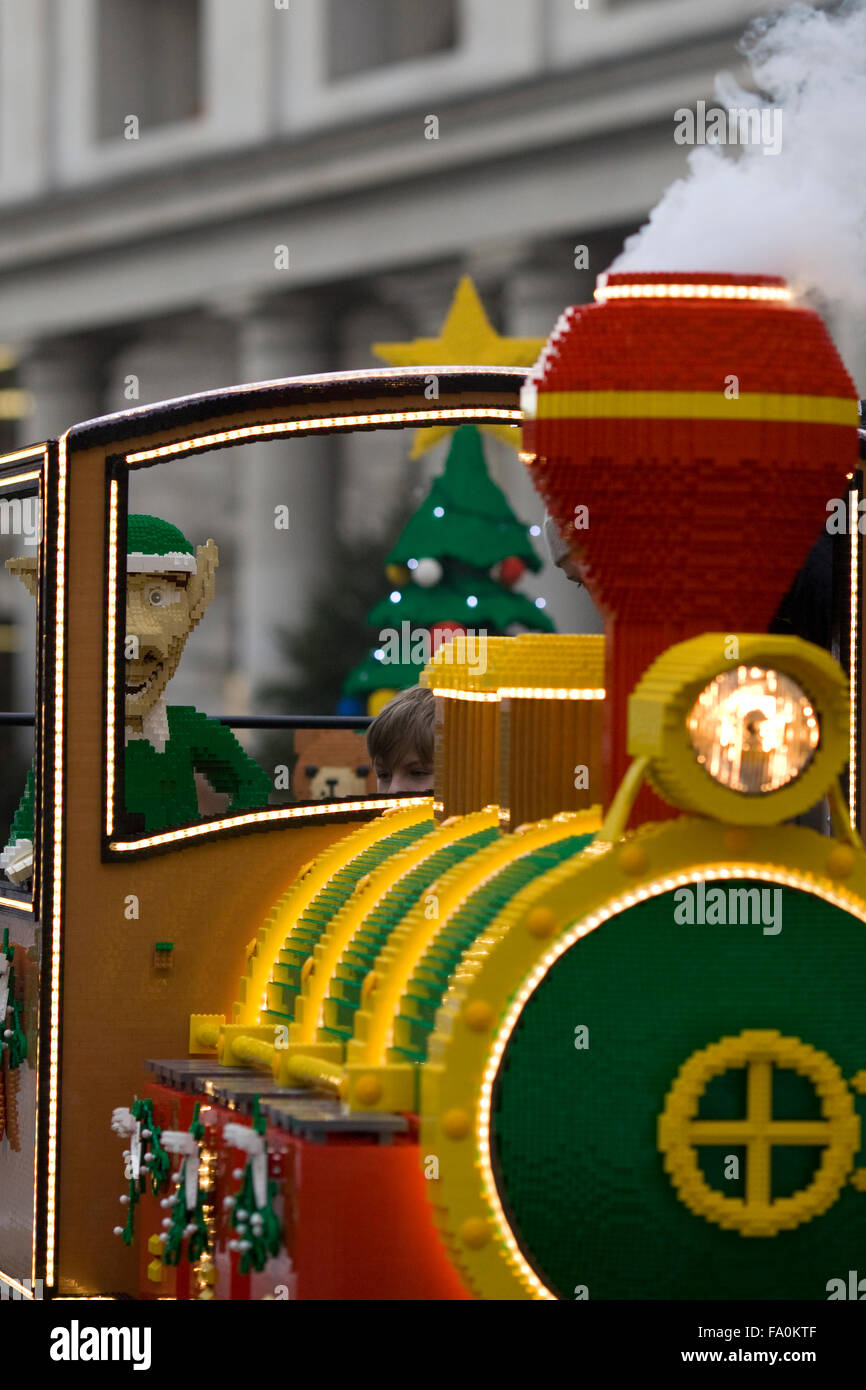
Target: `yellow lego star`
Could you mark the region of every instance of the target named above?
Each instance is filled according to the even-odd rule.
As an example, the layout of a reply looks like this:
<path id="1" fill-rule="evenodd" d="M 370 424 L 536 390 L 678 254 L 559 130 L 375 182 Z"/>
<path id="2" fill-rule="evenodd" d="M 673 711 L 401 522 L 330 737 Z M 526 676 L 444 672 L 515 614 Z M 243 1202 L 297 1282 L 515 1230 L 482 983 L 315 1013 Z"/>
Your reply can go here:
<path id="1" fill-rule="evenodd" d="M 471 278 L 462 276 L 438 338 L 419 338 L 405 343 L 389 342 L 372 344 L 372 351 L 383 361 L 394 366 L 532 366 L 539 354 L 546 339 L 506 337 L 497 333 L 490 323 Z M 410 457 L 415 458 L 452 433 L 456 424 L 417 429 Z M 520 431 L 514 427 L 486 424 L 479 427 L 516 448 L 520 448 Z"/>

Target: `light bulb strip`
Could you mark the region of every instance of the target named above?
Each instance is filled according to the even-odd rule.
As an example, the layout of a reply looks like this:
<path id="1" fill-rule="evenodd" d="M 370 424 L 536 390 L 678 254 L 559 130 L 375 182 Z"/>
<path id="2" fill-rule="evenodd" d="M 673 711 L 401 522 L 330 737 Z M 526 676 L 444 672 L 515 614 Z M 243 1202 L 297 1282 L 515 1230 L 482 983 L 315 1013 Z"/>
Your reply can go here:
<path id="1" fill-rule="evenodd" d="M 499 692 L 484 692 L 468 691 L 455 688 L 443 687 L 434 687 L 432 691 L 434 696 L 463 701 L 489 703 L 497 702 L 500 698 Z"/>
<path id="2" fill-rule="evenodd" d="M 570 700 L 604 700 L 606 691 L 602 688 L 552 688 L 510 687 L 502 686 L 494 692 L 479 692 L 447 687 L 434 687 L 432 693 L 436 696 L 458 700 L 481 702 L 495 702 L 506 698 L 515 699 L 538 699 L 563 701 Z"/>
<path id="3" fill-rule="evenodd" d="M 851 825 L 857 827 L 858 794 L 857 781 L 859 771 L 857 758 L 858 726 L 860 715 L 859 676 L 858 652 L 859 646 L 859 551 L 859 490 L 853 487 L 849 493 L 850 573 L 849 658 L 849 757 L 848 792 L 849 814 Z"/>
<path id="4" fill-rule="evenodd" d="M 32 460 L 41 459 L 44 465 L 46 454 L 45 444 L 36 444 L 0 455 L 0 467 L 25 460 Z M 38 472 L 36 478 L 42 475 Z"/>
<path id="5" fill-rule="evenodd" d="M 133 465 L 230 444 L 246 442 L 252 439 L 311 432 L 395 425 L 439 425 L 458 420 L 498 421 L 517 426 L 523 419 L 521 409 L 492 407 L 445 407 L 431 410 L 389 411 L 351 415 L 294 419 L 241 427 L 188 438 L 174 443 L 126 454 L 126 464 Z"/>
<path id="6" fill-rule="evenodd" d="M 32 902 L 6 897 L 0 894 L 0 908 L 10 908 L 30 913 L 32 913 L 33 909 Z"/>
<path id="7" fill-rule="evenodd" d="M 596 701 L 605 699 L 605 688 L 542 688 L 520 687 L 501 687 L 498 692 L 500 698 L 519 699 L 537 699 L 562 701 L 567 700 Z"/>
<path id="8" fill-rule="evenodd" d="M 111 837 L 114 827 L 114 791 L 116 698 L 114 650 L 117 615 L 118 518 L 118 482 L 112 478 L 109 492 L 107 630 L 106 670 L 107 674 L 106 697 L 106 836 Z"/>
<path id="9" fill-rule="evenodd" d="M 21 484 L 32 481 L 40 481 L 42 474 L 41 470 L 0 477 L 0 487 L 8 487 Z M 5 460 L 0 457 L 0 466 Z"/>
<path id="10" fill-rule="evenodd" d="M 790 288 L 779 286 L 758 286 L 739 284 L 693 283 L 637 282 L 630 284 L 602 285 L 594 290 L 594 298 L 600 302 L 617 299 L 654 298 L 666 298 L 692 300 L 719 300 L 747 302 L 790 303 L 794 296 Z"/>
<path id="11" fill-rule="evenodd" d="M 11 1288 L 23 1299 L 27 1301 L 35 1301 L 36 1295 L 32 1286 L 36 1281 L 31 1279 L 31 1289 L 27 1288 L 17 1279 L 0 1271 L 0 1284 L 4 1284 Z"/>
<path id="12" fill-rule="evenodd" d="M 127 853 L 162 847 L 208 836 L 218 832 L 264 825 L 274 825 L 297 819 L 327 816 L 339 813 L 346 814 L 383 811 L 398 808 L 427 805 L 428 797 L 402 797 L 390 799 L 361 799 L 354 801 L 323 802 L 305 806 L 296 806 L 252 812 L 193 825 L 132 841 L 111 841 L 108 847 L 112 852 Z"/>
<path id="13" fill-rule="evenodd" d="M 51 912 L 51 945 L 49 1035 L 48 1049 L 49 1069 L 46 1169 L 46 1286 L 53 1286 L 55 1278 L 55 1243 L 58 1166 L 59 1061 L 62 897 L 64 815 L 63 790 L 65 715 L 64 705 L 65 665 L 65 619 L 67 500 L 67 431 L 58 440 L 58 472 L 55 619 L 56 636 L 54 682 L 54 700 L 53 845 L 52 849 L 53 869 Z"/>

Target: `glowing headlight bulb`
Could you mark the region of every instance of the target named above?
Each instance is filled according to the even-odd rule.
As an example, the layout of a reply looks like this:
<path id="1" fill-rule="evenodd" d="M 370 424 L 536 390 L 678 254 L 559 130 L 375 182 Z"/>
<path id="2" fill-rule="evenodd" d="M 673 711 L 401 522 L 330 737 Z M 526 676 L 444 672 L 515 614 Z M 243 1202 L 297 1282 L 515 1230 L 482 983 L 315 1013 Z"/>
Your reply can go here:
<path id="1" fill-rule="evenodd" d="M 699 695 L 687 719 L 688 732 L 699 763 L 721 785 L 749 796 L 774 792 L 797 778 L 807 767 L 820 740 L 820 728 L 810 699 L 794 680 L 782 673 L 760 667 L 741 666 L 715 677 Z"/>

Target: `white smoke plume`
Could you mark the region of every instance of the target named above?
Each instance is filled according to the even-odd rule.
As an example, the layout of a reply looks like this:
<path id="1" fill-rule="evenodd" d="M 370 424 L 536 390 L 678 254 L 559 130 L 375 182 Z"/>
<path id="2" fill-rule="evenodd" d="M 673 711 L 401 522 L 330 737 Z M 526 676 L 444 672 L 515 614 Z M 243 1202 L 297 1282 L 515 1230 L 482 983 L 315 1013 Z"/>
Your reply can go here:
<path id="1" fill-rule="evenodd" d="M 852 308 L 866 308 L 866 0 L 850 0 L 829 13 L 801 2 L 752 25 L 739 45 L 750 63 L 755 87 L 763 96 L 742 89 L 728 73 L 716 78 L 718 107 L 764 107 L 767 129 L 771 111 L 781 111 L 781 146 L 777 153 L 765 153 L 765 143 L 703 145 L 689 155 L 689 174 L 669 187 L 642 230 L 627 240 L 611 271 L 705 271 L 783 275 L 799 294 L 811 291 Z"/>

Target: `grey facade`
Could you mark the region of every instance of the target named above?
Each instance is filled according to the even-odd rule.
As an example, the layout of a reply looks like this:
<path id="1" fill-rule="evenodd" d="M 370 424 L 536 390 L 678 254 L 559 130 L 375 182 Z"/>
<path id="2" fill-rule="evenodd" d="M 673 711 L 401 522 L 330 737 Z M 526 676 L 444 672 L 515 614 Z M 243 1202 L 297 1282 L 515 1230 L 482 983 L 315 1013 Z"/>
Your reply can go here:
<path id="1" fill-rule="evenodd" d="M 673 111 L 710 95 L 716 70 L 737 67 L 736 41 L 746 21 L 765 7 L 754 0 L 589 0 L 298 0 L 0 0 L 0 340 L 15 350 L 18 384 L 32 395 L 33 412 L 19 423 L 21 443 L 94 415 L 222 384 L 373 365 L 369 342 L 437 334 L 459 274 L 471 273 L 500 332 L 545 337 L 565 304 L 590 299 L 594 282 L 666 187 L 685 168 L 685 152 L 672 141 Z M 330 533 L 374 533 L 385 513 L 388 468 L 398 467 L 408 441 L 395 435 L 383 448 L 357 437 L 339 445 L 320 441 L 318 481 L 302 499 L 308 524 L 290 551 L 288 586 L 256 566 L 255 529 L 273 499 L 296 503 L 279 460 L 239 492 L 226 464 L 205 495 L 192 473 L 166 504 L 196 542 L 213 533 L 223 546 L 234 608 L 190 646 L 189 663 L 223 671 L 224 688 L 211 706 L 241 713 L 252 682 L 279 672 L 273 625 L 299 622 L 327 559 Z M 585 595 L 548 567 L 525 589 L 547 597 L 549 612 L 563 630 L 598 630 L 598 618 Z M 494 446 L 491 467 L 526 521 L 540 521 L 540 505 L 515 455 Z M 853 373 L 866 382 L 866 355 L 857 324 L 841 317 L 833 326 Z M 588 247 L 588 269 L 574 267 L 578 246 Z"/>

